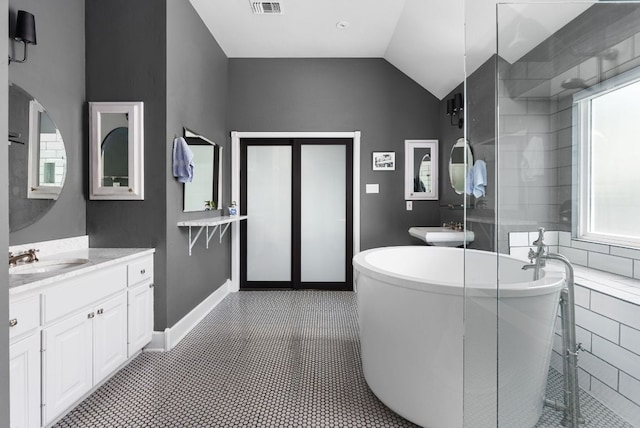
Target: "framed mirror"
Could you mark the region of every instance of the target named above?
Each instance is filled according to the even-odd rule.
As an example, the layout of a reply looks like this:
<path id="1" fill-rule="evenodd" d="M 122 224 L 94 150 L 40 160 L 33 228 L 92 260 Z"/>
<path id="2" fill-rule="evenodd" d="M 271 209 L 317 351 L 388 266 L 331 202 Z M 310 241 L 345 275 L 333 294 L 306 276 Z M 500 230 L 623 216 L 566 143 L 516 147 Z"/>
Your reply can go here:
<path id="1" fill-rule="evenodd" d="M 438 140 L 405 140 L 405 200 L 438 200 Z"/>
<path id="2" fill-rule="evenodd" d="M 221 209 L 220 205 L 222 201 L 222 147 L 211 140 L 184 127 L 184 137 L 194 155 L 193 159 L 194 167 L 193 180 L 184 184 L 184 199 L 183 212 L 203 211 L 213 209 Z M 209 201 L 213 201 L 214 208 Z"/>
<path id="3" fill-rule="evenodd" d="M 67 154 L 61 133 L 42 104 L 26 91 L 17 85 L 9 83 L 9 175 L 9 215 L 10 231 L 17 231 L 32 224 L 46 214 L 54 204 L 62 190 L 67 172 Z"/>
<path id="4" fill-rule="evenodd" d="M 474 162 L 471 149 L 467 142 L 464 138 L 460 138 L 453 147 L 450 154 L 449 167 L 449 176 L 451 185 L 457 194 L 461 194 L 465 193 L 465 187 L 466 177 Z"/>
<path id="5" fill-rule="evenodd" d="M 133 200 L 144 200 L 144 143 L 143 102 L 89 102 L 90 120 L 90 160 L 91 164 L 90 181 L 90 199 Z"/>

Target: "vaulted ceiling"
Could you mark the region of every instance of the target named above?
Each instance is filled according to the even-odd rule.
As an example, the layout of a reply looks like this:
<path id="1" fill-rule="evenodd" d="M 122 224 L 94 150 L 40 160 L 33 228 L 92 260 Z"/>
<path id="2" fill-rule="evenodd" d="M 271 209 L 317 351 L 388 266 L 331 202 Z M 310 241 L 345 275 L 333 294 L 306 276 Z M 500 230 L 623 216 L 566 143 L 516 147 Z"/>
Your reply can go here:
<path id="1" fill-rule="evenodd" d="M 190 0 L 206 25 L 229 58 L 384 58 L 441 100 L 464 80 L 465 72 L 469 75 L 496 52 L 496 0 L 324 0 L 320 2 L 309 0 L 278 0 L 283 14 L 253 14 L 251 0 Z M 522 4 L 500 7 L 500 40 L 507 43 L 510 61 L 516 60 L 586 9 L 592 2 L 584 1 L 580 3 L 550 5 Z M 533 3 L 549 3 L 549 0 L 538 0 Z"/>

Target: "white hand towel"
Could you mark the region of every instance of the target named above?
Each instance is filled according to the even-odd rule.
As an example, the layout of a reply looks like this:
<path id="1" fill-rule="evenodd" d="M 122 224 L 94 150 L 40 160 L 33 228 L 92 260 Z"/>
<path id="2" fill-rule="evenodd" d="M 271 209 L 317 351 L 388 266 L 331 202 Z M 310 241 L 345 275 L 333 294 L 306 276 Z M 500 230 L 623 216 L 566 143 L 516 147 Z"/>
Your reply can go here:
<path id="1" fill-rule="evenodd" d="M 193 159 L 194 156 L 185 139 L 181 137 L 174 138 L 173 151 L 173 173 L 174 177 L 178 178 L 178 181 L 184 183 L 193 181 L 194 166 Z"/>

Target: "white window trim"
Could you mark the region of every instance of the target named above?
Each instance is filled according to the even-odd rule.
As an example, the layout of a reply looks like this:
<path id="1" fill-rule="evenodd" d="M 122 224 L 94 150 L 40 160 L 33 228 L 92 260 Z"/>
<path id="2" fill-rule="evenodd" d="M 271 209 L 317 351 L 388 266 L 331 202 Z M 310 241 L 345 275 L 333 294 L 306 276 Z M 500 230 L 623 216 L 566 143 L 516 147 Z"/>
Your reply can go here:
<path id="1" fill-rule="evenodd" d="M 577 190 L 578 194 L 577 205 L 577 227 L 575 232 L 577 240 L 634 248 L 640 248 L 640 239 L 626 237 L 608 234 L 589 232 L 589 226 L 591 222 L 590 204 L 591 184 L 590 180 L 591 154 L 591 100 L 623 87 L 640 81 L 640 67 L 623 73 L 591 87 L 576 93 L 573 98 L 574 138 L 578 145 L 577 149 L 578 181 Z"/>

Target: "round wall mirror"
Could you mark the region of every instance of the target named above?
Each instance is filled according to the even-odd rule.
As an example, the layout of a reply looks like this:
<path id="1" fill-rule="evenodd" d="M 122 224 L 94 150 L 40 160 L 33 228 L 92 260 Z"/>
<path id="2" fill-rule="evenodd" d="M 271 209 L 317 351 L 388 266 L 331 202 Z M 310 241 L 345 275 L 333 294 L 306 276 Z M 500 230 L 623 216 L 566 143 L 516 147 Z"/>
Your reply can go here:
<path id="1" fill-rule="evenodd" d="M 469 146 L 464 138 L 460 138 L 453 147 L 450 154 L 449 173 L 451 185 L 457 194 L 461 194 L 465 193 L 465 180 L 469 170 L 473 167 L 473 156 Z"/>
<path id="2" fill-rule="evenodd" d="M 34 223 L 49 211 L 57 199 L 62 189 L 66 175 L 67 159 L 64 142 L 58 128 L 45 109 L 39 102 L 21 87 L 10 83 L 9 88 L 9 213 L 10 232 L 17 231 Z"/>

